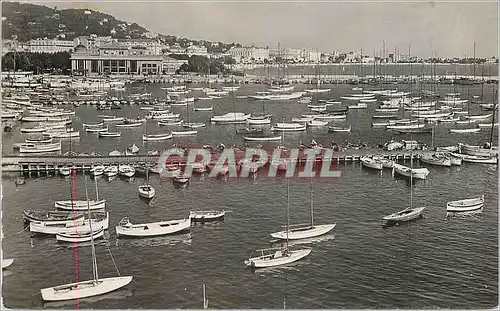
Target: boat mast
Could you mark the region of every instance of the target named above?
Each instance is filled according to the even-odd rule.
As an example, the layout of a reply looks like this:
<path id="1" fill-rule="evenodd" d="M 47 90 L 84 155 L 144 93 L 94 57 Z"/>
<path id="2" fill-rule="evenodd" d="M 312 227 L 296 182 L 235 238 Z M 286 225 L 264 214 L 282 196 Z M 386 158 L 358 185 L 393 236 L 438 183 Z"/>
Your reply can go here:
<path id="1" fill-rule="evenodd" d="M 289 235 L 290 218 L 289 213 L 289 202 L 290 204 L 289 195 L 289 179 L 287 179 L 287 213 L 286 211 L 287 217 L 286 234 L 286 249 L 288 249 Z"/>
<path id="2" fill-rule="evenodd" d="M 311 221 L 311 227 L 315 226 L 314 225 L 314 220 L 313 222 L 314 217 L 313 208 L 313 191 L 312 178 L 312 174 L 311 172 L 310 181 L 310 203 Z"/>
<path id="3" fill-rule="evenodd" d="M 413 147 L 412 132 L 410 129 L 410 141 L 411 145 L 410 152 L 410 211 L 413 207 Z M 412 95 L 412 72 L 411 51 L 411 46 L 409 46 L 409 51 L 410 71 L 410 99 Z M 410 122 L 412 118 L 412 113 L 410 113 Z"/>
<path id="4" fill-rule="evenodd" d="M 95 182 L 96 196 L 96 202 L 100 201 L 99 200 L 98 186 L 97 182 L 97 178 L 94 178 Z"/>
<path id="5" fill-rule="evenodd" d="M 95 283 L 99 282 L 98 281 L 98 276 L 97 261 L 95 249 L 93 234 L 92 224 L 92 220 L 90 216 L 90 205 L 88 196 L 87 181 L 87 177 L 86 175 L 84 179 L 85 183 L 85 188 L 87 204 L 89 219 L 89 223 L 91 238 L 92 256 L 93 274 Z"/>
<path id="6" fill-rule="evenodd" d="M 495 115 L 497 110 L 497 105 L 498 97 L 496 100 L 495 98 L 497 94 L 497 91 L 495 91 L 496 87 L 494 87 L 493 90 L 493 105 L 492 120 L 490 138 L 490 148 L 493 147 L 493 135 L 495 131 L 494 130 Z"/>

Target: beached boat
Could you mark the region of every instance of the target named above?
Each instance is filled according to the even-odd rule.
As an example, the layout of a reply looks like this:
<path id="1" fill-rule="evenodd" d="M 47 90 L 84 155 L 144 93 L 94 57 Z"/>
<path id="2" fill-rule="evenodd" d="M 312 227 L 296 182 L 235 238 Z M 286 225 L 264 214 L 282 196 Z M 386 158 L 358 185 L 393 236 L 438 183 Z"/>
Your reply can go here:
<path id="1" fill-rule="evenodd" d="M 447 214 L 449 213 L 453 213 L 468 212 L 477 211 L 483 208 L 484 202 L 484 195 L 481 196 L 476 198 L 459 200 L 455 201 L 447 202 Z"/>
<path id="2" fill-rule="evenodd" d="M 224 209 L 223 211 L 190 211 L 189 217 L 190 217 L 192 222 L 205 222 L 216 221 L 224 219 L 225 213 Z"/>
<path id="3" fill-rule="evenodd" d="M 176 234 L 190 230 L 191 222 L 191 218 L 177 220 L 163 221 L 150 223 L 136 224 L 131 224 L 128 217 L 124 217 L 116 228 L 117 237 L 148 237 L 168 235 L 172 234 Z"/>

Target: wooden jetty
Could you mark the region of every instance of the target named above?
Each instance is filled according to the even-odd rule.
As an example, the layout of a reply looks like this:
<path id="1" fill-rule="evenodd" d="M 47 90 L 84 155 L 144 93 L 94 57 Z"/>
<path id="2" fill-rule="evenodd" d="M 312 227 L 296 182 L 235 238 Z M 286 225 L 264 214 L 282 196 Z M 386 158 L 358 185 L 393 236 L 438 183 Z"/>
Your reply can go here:
<path id="1" fill-rule="evenodd" d="M 2 159 L 2 172 L 47 172 L 56 171 L 63 167 L 73 167 L 78 171 L 87 171 L 98 165 L 102 165 L 106 166 L 113 165 L 127 165 L 138 166 L 153 165 L 157 163 L 160 155 L 131 155 L 109 156 L 84 156 L 33 155 L 29 156 L 4 156 Z M 399 161 L 408 161 L 412 155 L 414 159 L 418 159 L 425 151 L 415 151 L 411 153 L 408 151 L 390 152 L 379 150 L 365 150 L 372 153 L 367 153 L 357 149 L 358 153 L 338 152 L 334 152 L 330 162 L 345 163 L 350 163 L 359 162 L 361 157 L 369 157 L 380 156 L 384 158 Z M 178 164 L 182 166 L 186 165 L 185 159 L 180 157 L 175 158 L 171 156 L 166 163 L 169 164 Z M 307 160 L 299 158 L 298 163 L 305 163 Z M 316 161 L 321 161 L 321 157 L 317 157 Z"/>

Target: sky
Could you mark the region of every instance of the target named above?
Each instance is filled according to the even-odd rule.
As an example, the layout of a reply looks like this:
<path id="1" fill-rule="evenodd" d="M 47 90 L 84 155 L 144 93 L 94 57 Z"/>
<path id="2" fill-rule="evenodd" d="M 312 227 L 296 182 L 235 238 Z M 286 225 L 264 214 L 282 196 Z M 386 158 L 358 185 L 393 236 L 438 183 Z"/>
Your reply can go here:
<path id="1" fill-rule="evenodd" d="M 384 41 L 387 53 L 393 53 L 396 47 L 400 53 L 408 54 L 409 48 L 412 56 L 429 57 L 435 54 L 439 57 L 473 57 L 475 41 L 476 57 L 489 57 L 498 56 L 498 27 L 499 8 L 496 1 L 483 2 L 477 1 L 464 2 L 420 1 L 367 2 L 355 1 L 316 2 L 247 0 L 243 2 L 229 1 L 198 1 L 179 2 L 103 1 L 72 2 L 34 1 L 29 2 L 60 8 L 89 8 L 110 14 L 119 19 L 137 23 L 150 31 L 198 40 L 219 41 L 229 43 L 235 42 L 245 45 L 267 46 L 276 48 L 279 42 L 282 47 L 295 48 L 304 48 L 326 52 L 336 51 L 347 52 L 363 49 L 364 54 L 373 55 L 382 53 Z"/>

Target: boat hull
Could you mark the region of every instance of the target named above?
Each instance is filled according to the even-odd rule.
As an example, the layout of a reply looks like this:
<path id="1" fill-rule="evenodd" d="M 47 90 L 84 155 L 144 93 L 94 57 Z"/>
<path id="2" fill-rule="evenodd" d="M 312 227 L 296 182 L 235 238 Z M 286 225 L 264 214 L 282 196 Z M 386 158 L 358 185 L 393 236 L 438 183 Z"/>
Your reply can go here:
<path id="1" fill-rule="evenodd" d="M 405 222 L 410 221 L 419 217 L 421 217 L 421 214 L 425 207 L 421 207 L 417 208 L 413 208 L 413 209 L 408 208 L 402 211 L 383 217 L 383 220 L 387 222 L 388 223 L 394 223 Z"/>
<path id="2" fill-rule="evenodd" d="M 335 228 L 337 224 L 329 224 L 325 225 L 316 225 L 307 229 L 297 230 L 289 230 L 288 235 L 288 239 L 291 240 L 303 239 L 308 238 L 315 237 L 326 234 Z M 283 240 L 287 240 L 287 230 L 278 232 L 270 234 L 272 237 L 278 239 Z"/>
<path id="3" fill-rule="evenodd" d="M 122 277 L 116 277 L 99 279 L 97 283 L 93 280 L 74 283 L 53 287 L 41 289 L 41 293 L 43 301 L 54 301 L 71 300 L 95 296 L 105 294 L 114 291 L 127 285 L 132 281 L 133 277 L 131 276 L 124 276 Z"/>
<path id="4" fill-rule="evenodd" d="M 290 256 L 281 256 L 277 258 L 274 258 L 270 256 L 250 258 L 244 262 L 246 266 L 254 268 L 263 268 L 283 265 L 291 263 L 299 260 L 307 256 L 311 253 L 312 249 L 303 249 L 299 250 L 289 251 Z"/>
<path id="5" fill-rule="evenodd" d="M 14 260 L 15 259 L 2 259 L 2 270 L 7 268 L 12 265 L 12 264 Z"/>
<path id="6" fill-rule="evenodd" d="M 56 240 L 59 242 L 78 243 L 89 242 L 89 241 L 101 238 L 104 236 L 104 229 L 101 229 L 93 233 L 91 237 L 90 233 L 77 235 L 72 233 L 60 233 L 56 234 Z"/>
<path id="7" fill-rule="evenodd" d="M 106 204 L 106 200 L 94 201 L 90 201 L 87 205 L 87 201 L 74 201 L 69 200 L 65 201 L 56 201 L 55 204 L 55 208 L 64 210 L 68 210 L 85 211 L 88 209 L 92 210 L 103 209 L 105 208 Z"/>
<path id="8" fill-rule="evenodd" d="M 122 226 L 120 225 L 116 227 L 116 231 L 117 237 L 133 237 L 137 238 L 144 237 L 150 237 L 167 235 L 180 233 L 189 230 L 191 225 L 191 218 L 181 220 L 153 223 L 143 224 L 131 225 L 131 227 Z M 163 227 L 162 224 L 169 224 Z"/>

